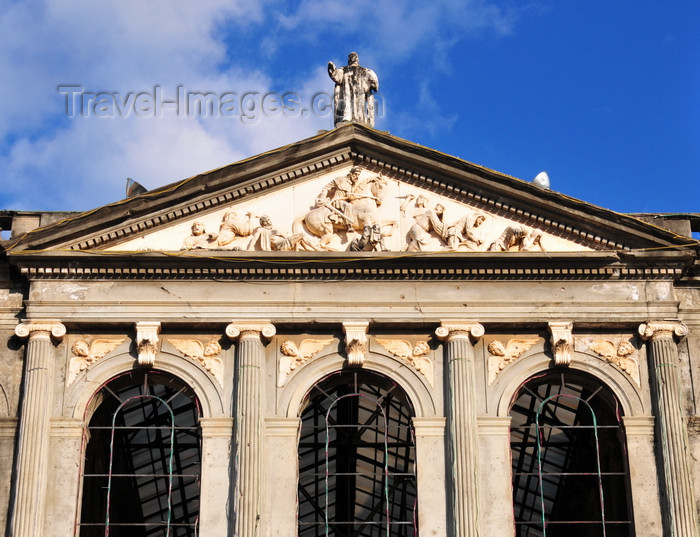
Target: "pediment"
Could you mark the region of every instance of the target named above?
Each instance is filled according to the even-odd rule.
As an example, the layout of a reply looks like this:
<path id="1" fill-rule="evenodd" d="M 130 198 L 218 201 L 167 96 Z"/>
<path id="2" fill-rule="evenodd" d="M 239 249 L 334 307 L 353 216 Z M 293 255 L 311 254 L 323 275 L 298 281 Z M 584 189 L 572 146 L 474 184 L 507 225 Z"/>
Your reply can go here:
<path id="1" fill-rule="evenodd" d="M 306 251 L 317 252 L 578 252 L 666 247 L 683 244 L 682 238 L 638 220 L 549 191 L 517 179 L 411 143 L 367 127 L 351 124 L 263 155 L 216 170 L 83 214 L 73 219 L 29 234 L 14 247 L 14 251 L 51 249 L 122 252 L 183 252 L 208 251 L 212 253 L 269 251 L 274 252 Z"/>
<path id="2" fill-rule="evenodd" d="M 152 230 L 137 237 L 105 248 L 111 251 L 177 251 L 190 250 L 231 251 L 388 251 L 392 252 L 487 251 L 587 251 L 592 249 L 585 237 L 576 241 L 573 234 L 557 234 L 546 226 L 497 212 L 439 191 L 431 191 L 403 180 L 398 174 L 387 176 L 375 167 L 348 163 L 301 179 L 280 189 L 253 194 L 239 201 Z"/>

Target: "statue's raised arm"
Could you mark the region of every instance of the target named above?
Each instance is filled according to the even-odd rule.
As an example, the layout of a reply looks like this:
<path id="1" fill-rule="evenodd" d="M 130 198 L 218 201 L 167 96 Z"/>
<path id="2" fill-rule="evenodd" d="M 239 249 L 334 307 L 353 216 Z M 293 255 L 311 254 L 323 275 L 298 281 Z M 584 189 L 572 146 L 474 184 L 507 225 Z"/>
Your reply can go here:
<path id="1" fill-rule="evenodd" d="M 348 57 L 348 65 L 344 67 L 336 67 L 332 61 L 328 63 L 328 74 L 335 84 L 334 95 L 334 122 L 335 126 L 348 122 L 358 122 L 373 127 L 375 116 L 374 92 L 378 91 L 379 85 L 377 75 L 370 69 L 360 66 L 357 53 L 351 52 Z"/>

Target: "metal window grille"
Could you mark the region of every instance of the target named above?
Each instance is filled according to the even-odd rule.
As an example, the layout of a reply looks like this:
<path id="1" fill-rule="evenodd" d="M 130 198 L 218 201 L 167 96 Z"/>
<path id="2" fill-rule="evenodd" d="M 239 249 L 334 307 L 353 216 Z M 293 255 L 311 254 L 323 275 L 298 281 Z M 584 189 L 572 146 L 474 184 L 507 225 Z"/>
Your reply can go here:
<path id="1" fill-rule="evenodd" d="M 608 390 L 593 380 L 576 375 L 550 374 L 527 381 L 517 394 L 512 409 L 511 445 L 513 472 L 513 496 L 517 537 L 629 537 L 633 532 L 629 502 L 629 476 L 624 435 L 616 400 Z"/>
<path id="2" fill-rule="evenodd" d="M 303 412 L 299 446 L 299 537 L 380 537 L 413 537 L 417 535 L 416 503 L 415 448 L 411 420 L 414 414 L 406 395 L 395 383 L 382 376 L 363 371 L 338 373 L 329 376 L 313 388 Z"/>
<path id="3" fill-rule="evenodd" d="M 186 386 L 169 376 L 152 372 L 143 373 L 133 372 L 110 381 L 96 394 L 99 401 L 86 432 L 87 437 L 80 530 L 80 537 L 196 537 L 199 507 L 199 480 L 201 455 L 198 405 L 193 393 Z"/>

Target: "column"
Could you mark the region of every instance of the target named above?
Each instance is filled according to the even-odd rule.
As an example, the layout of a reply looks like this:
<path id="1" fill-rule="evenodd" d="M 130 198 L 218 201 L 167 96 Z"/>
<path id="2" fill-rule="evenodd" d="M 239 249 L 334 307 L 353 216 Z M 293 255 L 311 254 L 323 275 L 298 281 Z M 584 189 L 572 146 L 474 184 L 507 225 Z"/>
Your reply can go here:
<path id="1" fill-rule="evenodd" d="M 417 488 L 418 500 L 418 520 L 419 528 L 418 535 L 437 536 L 448 536 L 446 506 L 447 500 L 444 480 L 436 478 L 445 475 L 445 433 L 446 425 L 444 417 L 414 417 L 413 422 L 415 435 Z"/>
<path id="2" fill-rule="evenodd" d="M 484 333 L 483 326 L 473 321 L 443 321 L 436 331 L 437 338 L 445 341 L 445 358 L 448 364 L 449 385 L 448 414 L 450 437 L 450 454 L 453 485 L 454 535 L 462 537 L 476 537 L 478 533 L 478 496 L 477 492 L 478 466 L 477 421 L 475 400 L 474 363 L 474 355 L 472 341 L 477 341 Z"/>
<path id="3" fill-rule="evenodd" d="M 200 418 L 202 453 L 201 472 L 199 534 L 203 536 L 224 536 L 229 534 L 229 521 L 232 515 L 228 507 L 228 502 L 230 490 L 230 479 L 231 443 L 234 421 L 231 417 Z"/>
<path id="4" fill-rule="evenodd" d="M 510 468 L 512 467 L 510 445 L 510 417 L 478 416 L 478 429 L 480 448 L 480 476 L 479 485 L 480 507 L 480 527 L 482 535 L 505 537 L 514 535 L 515 527 L 513 509 L 513 493 Z"/>
<path id="5" fill-rule="evenodd" d="M 663 537 L 663 530 L 659 496 L 658 479 L 654 450 L 654 424 L 655 420 L 653 416 L 623 416 L 629 464 L 630 480 L 630 485 L 632 496 L 632 508 L 634 516 L 634 524 L 638 534 L 642 528 L 644 537 Z"/>
<path id="6" fill-rule="evenodd" d="M 697 517 L 689 464 L 688 438 L 683 409 L 678 368 L 679 356 L 674 336 L 681 339 L 688 333 L 687 326 L 677 321 L 652 321 L 640 325 L 639 332 L 642 338 L 650 341 L 648 348 L 651 381 L 657 414 L 657 430 L 660 436 L 659 440 L 663 461 L 663 482 L 666 494 L 668 516 L 666 521 L 670 526 L 669 534 L 675 537 L 694 537 L 698 535 Z"/>
<path id="7" fill-rule="evenodd" d="M 24 368 L 24 385 L 22 395 L 17 450 L 15 497 L 11 536 L 16 537 L 42 537 L 45 518 L 47 481 L 48 473 L 53 376 L 53 347 L 51 336 L 60 340 L 66 333 L 65 326 L 56 321 L 26 321 L 16 327 L 15 332 L 19 338 L 29 338 L 26 348 Z"/>
<path id="8" fill-rule="evenodd" d="M 236 537 L 252 537 L 262 535 L 260 524 L 262 502 L 261 485 L 263 478 L 263 371 L 265 352 L 262 337 L 271 338 L 275 333 L 275 328 L 271 323 L 259 322 L 233 323 L 227 326 L 226 333 L 229 338 L 238 341 L 236 361 L 238 378 L 237 387 L 235 416 L 237 465 L 235 491 L 236 519 Z"/>

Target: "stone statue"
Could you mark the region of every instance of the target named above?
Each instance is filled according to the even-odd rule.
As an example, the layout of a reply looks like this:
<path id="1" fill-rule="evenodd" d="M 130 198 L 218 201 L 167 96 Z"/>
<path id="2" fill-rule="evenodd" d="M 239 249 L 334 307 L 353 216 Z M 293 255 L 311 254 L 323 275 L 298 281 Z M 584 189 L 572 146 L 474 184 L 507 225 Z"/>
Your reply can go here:
<path id="1" fill-rule="evenodd" d="M 375 116 L 375 100 L 373 94 L 379 87 L 377 75 L 370 69 L 360 66 L 357 53 L 351 52 L 348 57 L 348 66 L 336 68 L 332 61 L 328 63 L 328 72 L 331 79 L 335 82 L 334 99 L 334 125 L 337 126 L 344 122 L 357 122 L 373 127 Z"/>
<path id="2" fill-rule="evenodd" d="M 210 233 L 206 233 L 205 227 L 202 222 L 197 221 L 192 224 L 191 229 L 191 235 L 185 238 L 182 245 L 181 250 L 206 249 L 212 248 L 216 245 L 217 235 Z"/>

